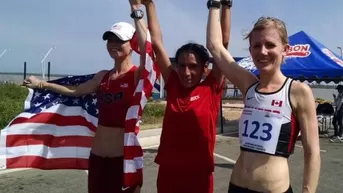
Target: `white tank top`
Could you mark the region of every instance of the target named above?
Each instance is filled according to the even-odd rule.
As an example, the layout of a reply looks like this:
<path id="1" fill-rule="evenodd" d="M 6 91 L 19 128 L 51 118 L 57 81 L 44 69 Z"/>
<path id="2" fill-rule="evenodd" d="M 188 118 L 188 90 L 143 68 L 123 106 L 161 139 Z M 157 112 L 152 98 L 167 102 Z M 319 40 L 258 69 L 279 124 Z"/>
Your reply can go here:
<path id="1" fill-rule="evenodd" d="M 286 157 L 293 153 L 295 142 L 299 132 L 298 125 L 292 110 L 290 99 L 290 89 L 293 79 L 287 78 L 284 84 L 278 91 L 271 93 L 262 93 L 257 91 L 258 82 L 257 82 L 249 87 L 246 93 L 245 100 L 245 105 L 239 123 L 239 131 L 240 145 L 242 150 L 251 151 L 275 155 L 280 155 Z"/>

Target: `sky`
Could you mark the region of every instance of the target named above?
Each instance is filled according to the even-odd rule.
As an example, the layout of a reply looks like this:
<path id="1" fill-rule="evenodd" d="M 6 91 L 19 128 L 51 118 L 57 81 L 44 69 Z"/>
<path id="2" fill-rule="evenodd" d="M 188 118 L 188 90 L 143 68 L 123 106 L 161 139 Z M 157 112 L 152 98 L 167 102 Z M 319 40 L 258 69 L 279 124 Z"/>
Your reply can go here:
<path id="1" fill-rule="evenodd" d="M 10 49 L 0 59 L 0 72 L 23 72 L 23 63 L 27 61 L 27 70 L 31 73 L 41 73 L 41 60 L 51 47 L 55 47 L 47 57 L 46 62 L 51 61 L 51 74 L 61 74 L 78 75 L 94 73 L 103 69 L 112 69 L 113 61 L 107 53 L 105 43 L 102 39 L 102 35 L 115 22 L 124 21 L 133 24 L 133 20 L 129 17 L 130 13 L 129 0 L 35 0 L 31 1 L 17 0 L 0 0 L 0 54 L 6 49 Z M 249 56 L 247 40 L 243 40 L 243 35 L 252 28 L 253 24 L 260 16 L 271 16 L 280 18 L 286 23 L 289 36 L 301 30 L 316 39 L 332 51 L 338 54 L 337 46 L 343 46 L 343 14 L 342 10 L 343 0 L 331 0 L 329 4 L 322 1 L 304 0 L 300 1 L 296 0 L 281 1 L 277 0 L 265 0 L 261 1 L 251 0 L 234 0 L 232 10 L 232 26 L 229 50 L 233 56 L 238 57 Z M 161 26 L 165 46 L 170 57 L 173 57 L 177 49 L 185 43 L 194 42 L 205 44 L 206 30 L 208 11 L 206 5 L 207 0 L 155 0 L 158 18 Z M 138 63 L 138 58 L 135 54 L 134 61 Z"/>

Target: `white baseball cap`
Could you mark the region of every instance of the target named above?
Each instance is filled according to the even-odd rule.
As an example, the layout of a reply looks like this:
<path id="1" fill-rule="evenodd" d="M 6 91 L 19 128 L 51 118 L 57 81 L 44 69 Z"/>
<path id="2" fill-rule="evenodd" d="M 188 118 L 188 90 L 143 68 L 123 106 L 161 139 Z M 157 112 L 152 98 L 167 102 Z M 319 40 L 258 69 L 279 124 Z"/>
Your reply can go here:
<path id="1" fill-rule="evenodd" d="M 135 28 L 130 24 L 125 22 L 120 22 L 113 24 L 111 28 L 103 34 L 103 40 L 107 40 L 109 35 L 111 34 L 115 34 L 120 40 L 125 41 L 131 40 L 135 32 Z"/>

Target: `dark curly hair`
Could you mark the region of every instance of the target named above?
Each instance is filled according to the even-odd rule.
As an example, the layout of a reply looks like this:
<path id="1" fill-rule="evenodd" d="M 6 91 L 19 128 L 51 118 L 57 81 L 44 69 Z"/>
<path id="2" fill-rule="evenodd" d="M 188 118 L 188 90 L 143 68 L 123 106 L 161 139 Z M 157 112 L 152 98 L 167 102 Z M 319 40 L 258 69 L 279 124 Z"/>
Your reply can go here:
<path id="1" fill-rule="evenodd" d="M 201 65 L 205 65 L 210 60 L 210 56 L 208 50 L 202 45 L 195 43 L 187 43 L 181 47 L 176 51 L 175 58 L 176 65 L 178 65 L 178 60 L 181 54 L 185 52 L 192 52 L 196 54 L 197 59 L 199 59 L 201 63 Z"/>

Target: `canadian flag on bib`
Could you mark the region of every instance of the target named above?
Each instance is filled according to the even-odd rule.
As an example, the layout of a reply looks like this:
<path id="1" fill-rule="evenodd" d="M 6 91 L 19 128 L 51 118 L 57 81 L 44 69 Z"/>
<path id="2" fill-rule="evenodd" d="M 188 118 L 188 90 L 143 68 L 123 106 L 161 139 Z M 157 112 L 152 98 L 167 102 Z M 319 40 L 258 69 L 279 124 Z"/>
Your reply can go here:
<path id="1" fill-rule="evenodd" d="M 282 107 L 283 101 L 277 100 L 272 100 L 272 101 L 271 105 L 274 106 Z"/>

